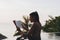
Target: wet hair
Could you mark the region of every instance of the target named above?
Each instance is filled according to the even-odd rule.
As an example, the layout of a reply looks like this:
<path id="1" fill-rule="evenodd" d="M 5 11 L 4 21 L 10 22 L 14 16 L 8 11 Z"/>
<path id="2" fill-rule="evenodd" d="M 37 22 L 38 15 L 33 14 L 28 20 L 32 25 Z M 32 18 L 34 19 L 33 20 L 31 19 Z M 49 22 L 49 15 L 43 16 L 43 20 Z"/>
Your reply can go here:
<path id="1" fill-rule="evenodd" d="M 34 22 L 35 21 L 39 22 L 39 16 L 37 11 L 30 13 L 30 16 L 34 18 Z"/>

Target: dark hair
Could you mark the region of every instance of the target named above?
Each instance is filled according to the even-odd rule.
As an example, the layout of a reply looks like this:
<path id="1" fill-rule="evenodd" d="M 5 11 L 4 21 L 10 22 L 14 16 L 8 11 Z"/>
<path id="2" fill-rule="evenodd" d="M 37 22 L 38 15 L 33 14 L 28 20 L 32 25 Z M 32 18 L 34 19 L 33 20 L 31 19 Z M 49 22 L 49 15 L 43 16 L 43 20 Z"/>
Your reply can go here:
<path id="1" fill-rule="evenodd" d="M 39 22 L 39 16 L 37 11 L 30 13 L 30 17 L 31 16 L 35 19 L 33 20 Z"/>

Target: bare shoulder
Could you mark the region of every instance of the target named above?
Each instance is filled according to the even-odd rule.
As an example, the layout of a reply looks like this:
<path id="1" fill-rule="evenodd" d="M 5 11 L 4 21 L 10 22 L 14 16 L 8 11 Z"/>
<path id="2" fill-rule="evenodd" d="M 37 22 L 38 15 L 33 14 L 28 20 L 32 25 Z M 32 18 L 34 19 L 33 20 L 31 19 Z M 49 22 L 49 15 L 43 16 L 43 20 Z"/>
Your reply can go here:
<path id="1" fill-rule="evenodd" d="M 35 26 L 41 27 L 41 23 L 35 22 L 34 25 Z"/>
<path id="2" fill-rule="evenodd" d="M 39 23 L 38 22 L 34 22 L 34 24 L 38 25 Z"/>
<path id="3" fill-rule="evenodd" d="M 36 22 L 34 22 L 35 27 L 36 26 L 40 26 L 40 23 Z"/>

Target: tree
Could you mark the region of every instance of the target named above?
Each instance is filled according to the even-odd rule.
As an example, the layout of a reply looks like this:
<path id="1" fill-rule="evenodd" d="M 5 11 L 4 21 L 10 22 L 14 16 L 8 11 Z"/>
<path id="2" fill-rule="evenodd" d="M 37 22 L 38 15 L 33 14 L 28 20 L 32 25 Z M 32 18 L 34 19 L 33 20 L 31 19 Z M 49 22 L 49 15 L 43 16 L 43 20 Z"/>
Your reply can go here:
<path id="1" fill-rule="evenodd" d="M 48 16 L 52 19 L 46 20 L 46 22 L 44 26 L 43 31 L 48 32 L 60 32 L 60 16 L 53 18 L 52 16 Z"/>

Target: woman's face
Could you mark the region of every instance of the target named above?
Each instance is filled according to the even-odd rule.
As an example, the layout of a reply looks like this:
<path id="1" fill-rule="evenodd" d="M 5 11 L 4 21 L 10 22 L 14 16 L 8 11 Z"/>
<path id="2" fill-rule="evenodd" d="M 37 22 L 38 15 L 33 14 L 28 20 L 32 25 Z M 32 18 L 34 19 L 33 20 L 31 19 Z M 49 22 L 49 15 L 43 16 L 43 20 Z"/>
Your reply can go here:
<path id="1" fill-rule="evenodd" d="M 30 21 L 33 22 L 33 18 L 34 17 L 30 16 Z"/>

